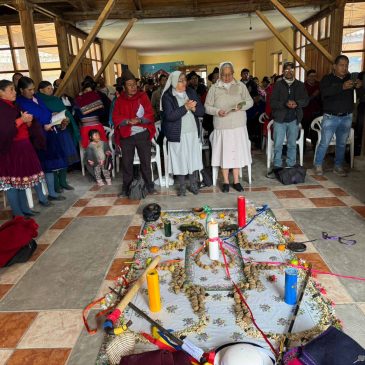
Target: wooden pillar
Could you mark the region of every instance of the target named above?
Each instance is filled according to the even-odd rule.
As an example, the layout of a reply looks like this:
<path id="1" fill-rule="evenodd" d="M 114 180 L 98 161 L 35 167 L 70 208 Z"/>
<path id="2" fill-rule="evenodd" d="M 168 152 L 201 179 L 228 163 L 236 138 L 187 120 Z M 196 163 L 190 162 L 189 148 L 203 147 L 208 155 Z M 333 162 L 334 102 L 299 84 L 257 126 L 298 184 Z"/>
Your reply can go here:
<path id="1" fill-rule="evenodd" d="M 36 37 L 33 19 L 33 7 L 28 3 L 24 0 L 16 0 L 17 10 L 18 8 L 20 22 L 28 65 L 30 77 L 32 78 L 35 84 L 35 87 L 38 87 L 39 82 L 42 80 L 41 67 L 38 50 Z"/>
<path id="2" fill-rule="evenodd" d="M 261 19 L 274 35 L 300 65 L 302 67 L 307 71 L 309 68 L 302 60 L 297 54 L 294 50 L 286 41 L 283 37 L 276 29 L 273 25 L 264 14 L 257 10 L 256 12 L 257 16 Z"/>
<path id="3" fill-rule="evenodd" d="M 76 71 L 81 62 L 93 41 L 94 41 L 97 34 L 110 13 L 115 3 L 115 0 L 109 0 L 96 22 L 93 28 L 90 32 L 83 45 L 79 52 L 68 69 L 62 83 L 55 93 L 56 97 L 62 95 L 68 83 Z"/>
<path id="4" fill-rule="evenodd" d="M 60 62 L 61 69 L 66 72 L 70 64 L 69 54 L 69 50 L 67 34 L 67 27 L 66 23 L 61 20 L 59 17 L 55 18 L 55 27 L 58 47 Z"/>
<path id="5" fill-rule="evenodd" d="M 133 26 L 137 19 L 133 18 L 129 22 L 126 28 L 120 37 L 115 43 L 112 50 L 110 52 L 104 61 L 101 67 L 97 73 L 95 77 L 95 82 L 99 79 L 101 75 L 109 64 L 115 54 L 122 44 L 124 40 Z"/>
<path id="6" fill-rule="evenodd" d="M 334 58 L 316 39 L 297 21 L 295 17 L 291 15 L 279 1 L 275 0 L 270 0 L 271 2 L 280 13 L 293 25 L 312 43 L 314 47 L 315 47 L 332 63 L 334 62 Z"/>
<path id="7" fill-rule="evenodd" d="M 341 54 L 342 50 L 343 27 L 344 21 L 344 12 L 345 4 L 337 4 L 335 9 L 331 12 L 331 16 L 330 43 L 330 51 L 332 55 L 336 56 Z"/>

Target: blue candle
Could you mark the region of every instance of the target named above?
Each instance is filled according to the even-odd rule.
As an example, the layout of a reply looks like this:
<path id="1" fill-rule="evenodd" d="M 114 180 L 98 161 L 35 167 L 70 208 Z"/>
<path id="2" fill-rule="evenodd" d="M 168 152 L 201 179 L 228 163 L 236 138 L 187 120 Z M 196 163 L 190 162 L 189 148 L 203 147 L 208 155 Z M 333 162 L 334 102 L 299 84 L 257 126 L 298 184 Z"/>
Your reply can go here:
<path id="1" fill-rule="evenodd" d="M 297 301 L 297 284 L 298 270 L 294 268 L 287 268 L 285 271 L 285 295 L 284 302 L 290 305 L 295 305 Z"/>

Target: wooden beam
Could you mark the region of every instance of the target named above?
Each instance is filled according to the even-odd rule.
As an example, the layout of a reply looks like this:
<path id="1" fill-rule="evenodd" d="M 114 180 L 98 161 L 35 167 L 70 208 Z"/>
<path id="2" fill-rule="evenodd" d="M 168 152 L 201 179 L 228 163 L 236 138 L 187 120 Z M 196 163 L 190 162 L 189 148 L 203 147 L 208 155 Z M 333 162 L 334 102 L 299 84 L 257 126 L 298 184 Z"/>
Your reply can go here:
<path id="1" fill-rule="evenodd" d="M 138 11 L 142 11 L 143 10 L 143 6 L 142 5 L 141 0 L 133 0 L 134 5 L 136 10 Z"/>
<path id="2" fill-rule="evenodd" d="M 292 24 L 318 49 L 332 64 L 334 62 L 334 58 L 316 39 L 298 22 L 294 16 L 293 16 L 283 7 L 279 1 L 275 0 L 270 0 L 271 2 L 280 13 Z"/>
<path id="3" fill-rule="evenodd" d="M 68 82 L 69 82 L 76 71 L 85 55 L 100 29 L 110 13 L 115 3 L 115 0 L 109 0 L 99 17 L 93 28 L 86 39 L 81 49 L 73 61 L 70 67 L 69 67 L 63 80 L 55 94 L 57 96 L 61 96 L 64 91 L 66 87 Z"/>
<path id="4" fill-rule="evenodd" d="M 115 43 L 112 50 L 110 52 L 107 57 L 104 61 L 101 67 L 97 73 L 95 77 L 95 82 L 99 79 L 101 75 L 109 64 L 112 59 L 117 51 L 120 47 L 130 31 L 134 24 L 137 20 L 136 18 L 130 20 L 126 28 L 120 37 Z"/>
<path id="5" fill-rule="evenodd" d="M 274 35 L 300 65 L 302 67 L 308 72 L 309 68 L 296 53 L 293 48 L 289 45 L 280 33 L 273 25 L 264 14 L 257 10 L 256 11 L 257 16 L 261 19 Z"/>
<path id="6" fill-rule="evenodd" d="M 42 79 L 41 67 L 38 50 L 36 35 L 34 26 L 33 15 L 33 7 L 23 0 L 17 0 L 16 4 L 18 9 L 19 16 L 23 38 L 26 55 L 29 71 L 30 77 L 33 79 L 35 87 L 37 88 L 39 83 Z"/>

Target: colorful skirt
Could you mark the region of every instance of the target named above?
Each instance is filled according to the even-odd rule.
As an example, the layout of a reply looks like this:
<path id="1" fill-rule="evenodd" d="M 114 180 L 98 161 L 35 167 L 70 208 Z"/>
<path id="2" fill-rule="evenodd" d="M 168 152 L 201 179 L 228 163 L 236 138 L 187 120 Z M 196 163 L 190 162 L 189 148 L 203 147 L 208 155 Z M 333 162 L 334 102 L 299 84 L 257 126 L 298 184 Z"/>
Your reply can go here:
<path id="1" fill-rule="evenodd" d="M 9 150 L 4 154 L 0 154 L 0 190 L 7 190 L 11 188 L 20 189 L 26 189 L 34 186 L 44 180 L 44 174 L 42 170 L 40 162 L 34 149 L 29 139 L 25 139 L 19 140 L 13 142 Z"/>

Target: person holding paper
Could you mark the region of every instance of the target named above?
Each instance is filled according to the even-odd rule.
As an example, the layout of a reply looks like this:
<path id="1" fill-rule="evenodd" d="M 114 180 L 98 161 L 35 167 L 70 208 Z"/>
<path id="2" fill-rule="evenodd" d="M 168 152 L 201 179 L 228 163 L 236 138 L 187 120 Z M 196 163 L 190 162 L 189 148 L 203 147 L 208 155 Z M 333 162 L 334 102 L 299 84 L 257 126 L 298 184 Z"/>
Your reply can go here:
<path id="1" fill-rule="evenodd" d="M 178 196 L 185 196 L 186 192 L 185 179 L 187 174 L 189 176 L 190 186 L 190 190 L 194 195 L 198 194 L 198 187 L 195 173 L 203 168 L 202 157 L 200 145 L 199 132 L 200 131 L 198 117 L 203 117 L 204 113 L 204 108 L 197 94 L 193 88 L 187 88 L 187 80 L 185 74 L 175 70 L 169 77 L 161 97 L 161 104 L 164 117 L 163 122 L 166 137 L 168 141 L 168 145 L 170 164 L 172 173 L 178 176 L 179 182 Z"/>
<path id="2" fill-rule="evenodd" d="M 22 77 L 18 82 L 18 92 L 19 94 L 16 99 L 16 103 L 24 110 L 33 115 L 34 118 L 40 123 L 43 128 L 43 132 L 46 138 L 46 149 L 38 149 L 37 153 L 41 163 L 43 171 L 45 172 L 48 191 L 48 200 L 62 200 L 66 199 L 55 191 L 54 180 L 54 171 L 67 168 L 68 164 L 67 159 L 60 136 L 59 127 L 53 127 L 51 124 L 52 114 L 40 98 L 35 95 L 35 88 L 33 80 L 28 77 Z M 42 205 L 49 205 L 43 194 L 41 189 L 36 189 L 39 200 Z"/>
<path id="3" fill-rule="evenodd" d="M 56 117 L 61 114 L 59 127 L 58 132 L 67 158 L 68 166 L 70 166 L 80 161 L 79 155 L 76 149 L 74 141 L 80 141 L 80 133 L 77 125 L 71 113 L 66 108 L 60 98 L 53 95 L 53 88 L 51 83 L 47 81 L 41 81 L 38 87 L 38 93 L 36 94 L 37 98 L 43 101 L 46 106 L 53 114 L 52 121 Z M 67 183 L 67 168 L 55 171 L 55 188 L 59 193 L 62 189 L 69 190 L 74 190 L 74 188 Z"/>
<path id="4" fill-rule="evenodd" d="M 151 170 L 151 141 L 156 132 L 154 121 L 154 112 L 150 100 L 145 92 L 138 91 L 136 79 L 130 70 L 123 71 L 123 80 L 124 90 L 116 100 L 112 117 L 115 129 L 115 142 L 121 147 L 122 155 L 122 169 L 123 185 L 121 195 L 128 195 L 129 188 L 133 180 L 133 162 L 136 149 L 140 160 L 140 168 L 142 177 L 146 185 L 147 191 L 151 194 L 155 193 Z"/>
<path id="5" fill-rule="evenodd" d="M 206 113 L 214 116 L 213 122 L 214 126 L 214 130 L 211 135 L 212 151 L 212 167 L 217 166 L 222 168 L 223 180 L 222 192 L 229 192 L 229 169 L 233 168 L 233 188 L 240 192 L 244 190 L 239 181 L 239 169 L 252 163 L 251 152 L 251 143 L 248 136 L 247 129 L 247 123 L 246 110 L 253 106 L 253 101 L 245 85 L 241 82 L 234 79 L 234 70 L 232 62 L 222 62 L 219 67 L 219 80 L 210 88 L 206 99 L 205 106 Z"/>

